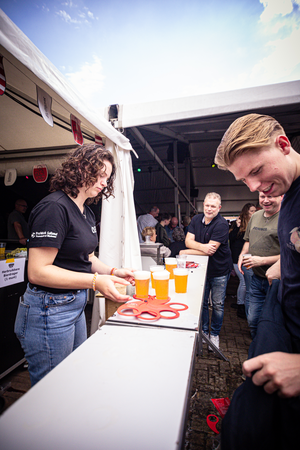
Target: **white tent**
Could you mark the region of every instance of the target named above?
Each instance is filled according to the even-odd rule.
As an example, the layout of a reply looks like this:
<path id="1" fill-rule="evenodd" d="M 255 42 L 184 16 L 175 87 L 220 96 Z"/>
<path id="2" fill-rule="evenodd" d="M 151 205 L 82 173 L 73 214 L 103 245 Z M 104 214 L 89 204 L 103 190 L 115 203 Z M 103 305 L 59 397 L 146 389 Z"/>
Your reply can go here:
<path id="1" fill-rule="evenodd" d="M 68 83 L 62 75 L 7 16 L 0 9 L 0 53 L 3 57 L 3 63 L 6 81 L 6 91 L 0 98 L 0 176 L 4 176 L 6 169 L 16 168 L 18 175 L 31 175 L 33 165 L 46 163 L 50 174 L 57 167 L 66 153 L 76 146 L 70 126 L 70 114 L 75 115 L 81 122 L 81 128 L 85 142 L 94 141 L 95 134 L 103 138 L 106 146 L 114 155 L 117 165 L 117 176 L 115 197 L 103 202 L 100 241 L 100 257 L 107 265 L 140 268 L 141 264 L 139 245 L 137 234 L 133 196 L 133 182 L 130 152 L 132 148 L 129 140 L 115 129 L 110 123 L 87 106 L 76 91 Z M 52 114 L 54 121 L 54 127 L 49 126 L 40 115 L 36 91 L 38 86 L 52 97 Z"/>

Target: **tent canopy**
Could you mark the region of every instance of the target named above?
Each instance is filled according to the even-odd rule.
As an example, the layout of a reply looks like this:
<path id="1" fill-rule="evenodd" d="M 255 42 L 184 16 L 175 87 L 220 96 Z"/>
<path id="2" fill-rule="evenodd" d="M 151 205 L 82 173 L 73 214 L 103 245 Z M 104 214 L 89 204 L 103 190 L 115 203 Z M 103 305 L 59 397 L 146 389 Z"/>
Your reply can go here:
<path id="1" fill-rule="evenodd" d="M 176 213 L 176 193 L 175 182 L 166 174 L 168 170 L 186 195 L 191 198 L 196 210 L 201 211 L 203 200 L 207 192 L 216 191 L 222 196 L 222 213 L 229 215 L 239 213 L 243 205 L 248 202 L 256 202 L 259 194 L 253 193 L 241 182 L 236 182 L 232 174 L 212 167 L 215 153 L 225 131 L 236 118 L 252 112 L 270 115 L 276 118 L 284 128 L 295 150 L 300 152 L 300 81 L 290 82 L 226 92 L 134 105 L 119 105 L 115 124 L 117 128 L 123 129 L 139 156 L 138 160 L 133 157 L 133 166 L 135 178 L 135 203 L 138 214 L 146 212 L 154 204 L 159 206 L 162 211 Z M 189 213 L 191 206 L 179 190 L 179 203 L 181 214 Z M 178 163 L 176 167 L 173 151 L 176 142 Z M 149 145 L 153 152 L 149 152 Z"/>
<path id="2" fill-rule="evenodd" d="M 31 175 L 33 158 L 38 164 L 47 160 L 50 172 L 56 167 L 62 154 L 76 146 L 71 129 L 70 120 L 70 114 L 75 115 L 81 122 L 81 128 L 86 142 L 93 142 L 96 134 L 102 137 L 107 137 L 120 148 L 127 150 L 132 150 L 129 140 L 115 129 L 112 125 L 99 114 L 86 106 L 79 93 L 69 85 L 63 76 L 53 65 L 33 44 L 9 18 L 0 9 L 0 53 L 3 57 L 3 62 L 6 78 L 6 90 L 0 99 L 0 176 L 4 175 L 5 169 L 11 167 L 17 168 L 18 175 Z M 53 128 L 47 124 L 41 116 L 37 102 L 37 85 L 52 97 L 52 113 L 54 121 Z M 19 165 L 18 161 L 23 161 Z"/>

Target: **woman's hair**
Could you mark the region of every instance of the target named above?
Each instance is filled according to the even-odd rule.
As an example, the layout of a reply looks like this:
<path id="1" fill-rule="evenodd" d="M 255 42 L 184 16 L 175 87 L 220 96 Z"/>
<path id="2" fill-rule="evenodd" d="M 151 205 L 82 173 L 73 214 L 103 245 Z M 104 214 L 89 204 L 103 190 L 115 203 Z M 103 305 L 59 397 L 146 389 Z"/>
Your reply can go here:
<path id="1" fill-rule="evenodd" d="M 255 204 L 253 203 L 248 203 L 243 206 L 243 207 L 239 217 L 240 217 L 241 223 L 239 231 L 239 233 L 241 233 L 245 232 L 250 219 L 249 212 L 249 211 L 251 207 L 255 207 Z"/>
<path id="2" fill-rule="evenodd" d="M 258 151 L 262 148 L 270 145 L 271 137 L 275 134 L 280 134 L 285 135 L 284 129 L 282 127 L 273 117 L 265 115 L 255 114 L 248 114 L 237 119 L 232 123 L 225 133 L 217 150 L 214 161 L 218 166 L 219 169 L 227 170 L 230 165 L 235 161 L 237 157 L 247 152 L 253 152 Z"/>
<path id="3" fill-rule="evenodd" d="M 113 185 L 115 178 L 116 168 L 112 154 L 100 145 L 90 144 L 85 144 L 72 152 L 62 164 L 61 168 L 56 169 L 55 173 L 50 182 L 50 192 L 61 190 L 73 198 L 77 198 L 80 188 L 85 185 L 88 188 L 96 183 L 98 177 L 101 172 L 105 171 L 105 166 L 104 161 L 110 162 L 112 166 L 112 172 L 110 177 L 107 182 L 107 186 L 96 197 L 87 200 L 87 204 L 98 203 L 99 199 L 103 196 L 107 198 L 113 195 Z"/>
<path id="4" fill-rule="evenodd" d="M 153 236 L 154 233 L 156 233 L 156 231 L 154 227 L 145 227 L 142 231 L 141 233 L 143 241 L 145 241 L 145 237 L 148 236 Z"/>

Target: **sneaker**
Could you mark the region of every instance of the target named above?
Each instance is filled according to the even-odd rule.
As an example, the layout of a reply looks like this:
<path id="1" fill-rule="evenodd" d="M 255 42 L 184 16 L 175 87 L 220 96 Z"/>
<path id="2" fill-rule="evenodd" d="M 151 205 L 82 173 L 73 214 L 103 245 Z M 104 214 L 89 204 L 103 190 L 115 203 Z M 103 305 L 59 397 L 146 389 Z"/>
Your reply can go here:
<path id="1" fill-rule="evenodd" d="M 209 334 L 204 332 L 203 331 L 203 335 L 209 339 Z M 202 343 L 205 344 L 207 343 L 202 337 Z"/>
<path id="2" fill-rule="evenodd" d="M 210 339 L 213 345 L 214 344 L 219 350 L 219 336 L 216 336 L 210 335 Z M 212 347 L 211 350 L 213 350 Z"/>

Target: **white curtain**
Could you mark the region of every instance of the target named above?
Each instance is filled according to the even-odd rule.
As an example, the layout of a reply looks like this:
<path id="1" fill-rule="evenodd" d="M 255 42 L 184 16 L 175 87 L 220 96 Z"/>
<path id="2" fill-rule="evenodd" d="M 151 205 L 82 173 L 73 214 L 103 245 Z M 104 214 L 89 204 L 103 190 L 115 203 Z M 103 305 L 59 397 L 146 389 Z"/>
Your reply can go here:
<path id="1" fill-rule="evenodd" d="M 126 267 L 141 270 L 141 258 L 136 221 L 136 217 L 133 194 L 134 184 L 130 151 L 121 149 L 109 139 L 106 139 L 106 149 L 112 152 L 117 168 L 116 179 L 114 189 L 114 197 L 102 201 L 102 206 L 100 230 L 99 255 L 100 260 L 113 267 Z"/>

